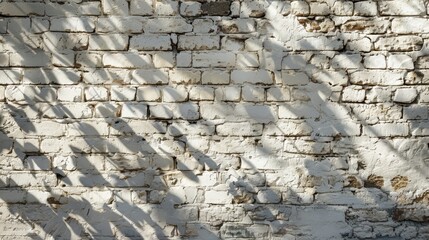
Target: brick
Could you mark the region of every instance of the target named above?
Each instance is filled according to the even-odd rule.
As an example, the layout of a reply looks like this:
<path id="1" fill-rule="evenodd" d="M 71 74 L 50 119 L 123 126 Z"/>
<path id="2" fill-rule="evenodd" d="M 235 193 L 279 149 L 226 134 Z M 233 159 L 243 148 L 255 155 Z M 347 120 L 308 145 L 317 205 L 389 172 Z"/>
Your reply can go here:
<path id="1" fill-rule="evenodd" d="M 43 16 L 45 12 L 45 5 L 44 3 L 32 2 L 1 2 L 0 5 L 0 14 L 4 16 L 16 16 L 25 17 L 29 15 L 34 15 Z"/>
<path id="2" fill-rule="evenodd" d="M 51 53 L 47 52 L 45 52 L 38 50 L 40 51 L 14 53 L 10 54 L 10 66 L 37 67 L 42 67 L 49 66 L 51 61 L 50 56 L 51 58 Z"/>
<path id="3" fill-rule="evenodd" d="M 160 119 L 172 119 L 172 118 L 176 119 L 195 120 L 199 119 L 199 108 L 197 104 L 191 103 L 180 103 L 178 104 L 170 104 L 156 105 L 150 106 L 150 108 L 151 118 Z"/>
<path id="4" fill-rule="evenodd" d="M 365 99 L 365 91 L 361 86 L 357 86 L 351 85 L 353 86 L 348 86 L 343 89 L 342 100 L 344 102 L 363 102 Z"/>
<path id="5" fill-rule="evenodd" d="M 279 105 L 279 118 L 297 119 L 310 118 L 317 118 L 319 115 L 319 111 L 316 110 L 315 106 L 309 103 L 292 102 L 288 104 Z"/>
<path id="6" fill-rule="evenodd" d="M 265 16 L 265 12 L 267 7 L 265 3 L 262 1 L 253 1 L 249 2 L 243 2 L 241 5 L 240 14 L 240 18 L 258 17 L 262 17 Z"/>
<path id="7" fill-rule="evenodd" d="M 140 119 L 146 119 L 148 116 L 148 111 L 147 113 L 148 108 L 146 104 L 136 103 L 125 103 L 122 105 L 121 116 L 121 117 L 125 118 Z"/>
<path id="8" fill-rule="evenodd" d="M 158 50 L 163 51 L 168 50 L 172 50 L 172 44 L 171 39 L 169 35 L 137 35 L 139 36 L 135 36 L 131 37 L 130 43 L 130 47 L 131 49 L 142 50 Z"/>
<path id="9" fill-rule="evenodd" d="M 296 50 L 310 51 L 319 50 L 341 50 L 344 46 L 344 44 L 342 40 L 335 38 L 329 37 L 331 38 L 325 37 L 309 37 L 301 39 L 296 42 L 295 41 L 293 48 Z"/>
<path id="10" fill-rule="evenodd" d="M 362 58 L 360 54 L 341 54 L 337 55 L 332 59 L 331 64 L 332 68 L 347 69 L 357 69 L 362 68 L 362 63 L 361 65 Z"/>
<path id="11" fill-rule="evenodd" d="M 416 33 L 428 33 L 429 31 L 429 19 L 416 17 L 397 17 L 392 20 L 392 31 L 395 33 L 405 34 Z M 412 28 L 408 27 L 410 26 L 414 26 Z M 411 38 L 414 36 L 408 36 Z"/>
<path id="12" fill-rule="evenodd" d="M 270 102 L 270 101 L 277 102 L 290 101 L 291 97 L 291 93 L 289 89 L 288 88 L 284 88 L 275 87 L 267 89 L 267 101 Z"/>
<path id="13" fill-rule="evenodd" d="M 352 84 L 365 85 L 380 85 L 384 86 L 389 85 L 402 85 L 404 82 L 404 73 L 402 72 L 398 72 L 373 70 L 370 70 L 366 71 L 361 71 L 355 72 L 350 75 L 350 81 Z"/>
<path id="14" fill-rule="evenodd" d="M 85 100 L 90 101 L 107 101 L 109 96 L 108 89 L 104 88 L 106 87 L 96 86 L 90 86 L 85 89 Z"/>
<path id="15" fill-rule="evenodd" d="M 405 103 L 411 103 L 416 99 L 418 94 L 416 89 L 412 88 L 400 88 L 395 91 L 395 93 L 393 99 L 394 102 Z"/>
<path id="16" fill-rule="evenodd" d="M 89 40 L 88 34 L 82 33 L 69 33 L 51 32 L 47 32 L 43 34 L 43 46 L 46 51 L 56 51 L 63 52 L 68 50 L 72 50 L 76 51 L 81 50 L 86 50 L 88 47 L 88 38 Z"/>
<path id="17" fill-rule="evenodd" d="M 374 34 L 378 33 L 379 34 L 386 33 L 391 23 L 387 20 L 382 20 L 376 19 L 378 20 L 350 20 L 346 22 L 341 26 L 341 30 L 344 32 L 358 32 L 368 34 Z"/>
<path id="18" fill-rule="evenodd" d="M 230 204 L 232 201 L 232 195 L 226 191 L 212 191 L 208 190 L 210 191 L 206 191 L 204 197 L 205 200 L 204 201 L 205 203 L 216 204 Z"/>
<path id="19" fill-rule="evenodd" d="M 92 15 L 96 16 L 101 14 L 100 7 L 100 2 L 83 2 L 78 4 L 73 2 L 64 2 L 60 3 L 48 2 L 47 4 L 46 2 L 45 14 L 48 16 L 75 16 L 88 15 Z"/>
<path id="20" fill-rule="evenodd" d="M 58 90 L 58 99 L 59 101 L 72 102 L 79 102 L 83 100 L 82 87 L 70 86 L 68 87 L 60 87 Z"/>
<path id="21" fill-rule="evenodd" d="M 123 84 L 125 83 L 129 83 L 128 71 L 121 69 L 97 68 L 99 69 L 88 69 L 88 72 L 83 72 L 82 76 L 83 82 L 90 84 L 104 84 L 119 83 Z"/>
<path id="22" fill-rule="evenodd" d="M 217 87 L 215 91 L 215 97 L 217 101 L 240 101 L 241 97 L 241 87 L 227 86 L 225 87 Z"/>
<path id="23" fill-rule="evenodd" d="M 261 87 L 251 86 L 243 86 L 242 89 L 242 99 L 243 101 L 254 102 L 263 102 L 265 99 L 265 89 Z"/>
<path id="24" fill-rule="evenodd" d="M 283 121 L 285 120 L 280 120 L 275 123 L 271 123 L 265 126 L 264 128 L 264 132 L 263 133 L 268 135 L 283 136 L 308 136 L 312 133 L 313 129 L 312 128 L 306 121 L 298 120 L 291 120 Z"/>
<path id="25" fill-rule="evenodd" d="M 135 100 L 136 94 L 136 89 L 135 87 L 119 86 L 111 86 L 110 95 L 111 100 L 116 101 L 131 101 Z"/>
<path id="26" fill-rule="evenodd" d="M 373 69 L 377 69 L 377 68 L 381 69 L 385 69 L 387 66 L 387 64 L 386 59 L 384 55 L 373 55 L 369 56 L 366 56 L 364 59 L 364 67 L 366 68 Z"/>
<path id="27" fill-rule="evenodd" d="M 426 14 L 426 9 L 425 4 L 423 0 L 417 0 L 413 1 L 409 0 L 401 1 L 397 0 L 389 1 L 382 0 L 384 1 L 379 1 L 379 10 L 381 15 L 422 15 Z"/>
<path id="28" fill-rule="evenodd" d="M 362 52 L 370 52 L 372 49 L 372 43 L 370 39 L 368 38 L 361 38 L 363 39 L 352 40 L 348 42 L 346 46 L 348 50 Z"/>
<path id="29" fill-rule="evenodd" d="M 119 16 L 108 16 L 110 17 L 106 18 L 101 17 L 97 19 L 97 32 L 104 33 L 110 33 L 114 32 L 125 33 L 142 33 L 143 31 L 143 19 L 142 17 L 134 16 L 127 17 Z"/>
<path id="30" fill-rule="evenodd" d="M 388 56 L 387 61 L 387 67 L 390 69 L 414 69 L 414 64 L 412 59 L 410 56 L 401 54 L 397 54 L 399 55 L 392 55 Z"/>
<path id="31" fill-rule="evenodd" d="M 180 5 L 180 14 L 183 16 L 198 16 L 202 14 L 202 12 L 201 8 L 202 4 L 198 2 L 185 2 Z"/>
<path id="32" fill-rule="evenodd" d="M 291 12 L 296 15 L 299 16 L 304 16 L 309 15 L 310 11 L 310 7 L 308 3 L 304 1 L 292 1 L 291 4 Z"/>
<path id="33" fill-rule="evenodd" d="M 353 10 L 354 6 L 353 7 L 353 2 L 349 1 L 341 1 L 339 2 L 335 2 L 333 7 L 333 11 L 335 15 L 344 16 L 348 16 L 353 14 Z"/>
<path id="34" fill-rule="evenodd" d="M 172 52 L 157 52 L 153 54 L 153 59 L 154 67 L 157 68 L 172 68 L 176 66 L 176 60 L 175 58 L 176 56 L 177 55 Z"/>
<path id="35" fill-rule="evenodd" d="M 33 68 L 24 69 L 23 83 L 28 84 L 50 84 L 50 83 L 62 85 L 77 84 L 81 79 L 80 73 L 67 69 L 60 69 L 56 68 L 51 70 L 49 69 Z"/>
<path id="36" fill-rule="evenodd" d="M 145 86 L 147 87 L 139 87 L 137 90 L 137 101 L 160 101 L 161 99 L 161 92 L 159 88 L 150 86 Z"/>
<path id="37" fill-rule="evenodd" d="M 246 122 L 242 122 L 244 123 L 226 123 L 216 126 L 216 130 L 219 136 L 258 136 L 262 135 L 262 124 L 250 124 Z"/>
<path id="38" fill-rule="evenodd" d="M 227 34 L 245 33 L 249 33 L 257 31 L 256 30 L 255 25 L 255 20 L 251 19 L 238 19 L 234 20 L 222 20 L 219 24 L 221 31 Z"/>
<path id="39" fill-rule="evenodd" d="M 5 96 L 10 101 L 25 102 L 30 103 L 34 101 L 37 102 L 46 102 L 55 101 L 57 97 L 57 93 L 55 89 L 51 87 L 41 87 L 24 85 L 16 86 L 10 85 L 6 87 Z"/>
<path id="40" fill-rule="evenodd" d="M 273 76 L 271 72 L 266 70 L 233 70 L 231 74 L 231 79 L 232 83 L 237 84 L 249 83 L 254 84 L 273 84 Z"/>
<path id="41" fill-rule="evenodd" d="M 236 66 L 239 68 L 252 68 L 259 67 L 259 58 L 257 53 L 240 53 L 238 54 L 237 55 L 237 61 Z"/>
<path id="42" fill-rule="evenodd" d="M 188 93 L 187 89 L 183 86 L 179 86 L 175 87 L 165 87 L 162 89 L 163 101 L 166 102 L 183 102 L 188 100 Z"/>
<path id="43" fill-rule="evenodd" d="M 119 117 L 120 111 L 120 105 L 119 105 L 115 103 L 98 103 L 95 107 L 95 112 L 94 110 L 95 116 L 94 114 L 95 118 L 104 118 L 115 117 Z"/>
<path id="44" fill-rule="evenodd" d="M 142 70 L 138 69 L 140 70 L 135 70 L 131 72 L 131 83 L 134 84 L 142 84 L 146 85 L 146 84 L 150 85 L 154 84 L 167 84 L 169 81 L 169 72 L 165 70 Z"/>
<path id="45" fill-rule="evenodd" d="M 354 5 L 354 15 L 359 16 L 376 16 L 378 12 L 377 9 L 377 2 L 369 1 L 364 1 L 360 2 L 355 2 Z"/>
<path id="46" fill-rule="evenodd" d="M 50 31 L 67 32 L 93 32 L 95 29 L 95 22 L 94 18 L 88 17 L 69 17 L 65 18 L 52 18 L 51 21 Z"/>
<path id="47" fill-rule="evenodd" d="M 146 54 L 142 54 L 129 52 L 130 53 L 107 53 L 103 55 L 103 61 L 104 67 L 130 68 L 149 68 L 153 65 L 151 56 Z"/>
<path id="48" fill-rule="evenodd" d="M 196 87 L 192 87 L 189 93 L 189 96 L 190 100 L 202 101 L 206 100 L 210 101 L 214 100 L 215 95 L 214 90 L 215 89 L 211 87 L 201 86 L 194 86 Z"/>
<path id="49" fill-rule="evenodd" d="M 214 51 L 210 52 L 194 52 L 192 55 L 192 66 L 195 67 L 231 67 L 235 66 L 235 60 L 236 62 L 235 54 L 230 52 L 217 51 Z"/>
<path id="50" fill-rule="evenodd" d="M 130 14 L 133 15 L 151 16 L 154 12 L 153 0 L 131 0 L 130 3 Z"/>
<path id="51" fill-rule="evenodd" d="M 411 105 L 403 108 L 403 118 L 409 120 L 425 120 L 429 118 L 429 111 L 427 107 L 419 105 Z M 412 126 L 411 129 L 413 129 Z"/>
<path id="52" fill-rule="evenodd" d="M 178 14 L 179 10 L 179 4 L 177 1 L 171 0 L 160 0 L 155 3 L 155 14 L 162 16 L 173 16 Z"/>
<path id="53" fill-rule="evenodd" d="M 311 2 L 310 4 L 309 2 L 310 10 L 310 15 L 317 15 L 326 16 L 331 14 L 331 11 L 329 5 L 325 3 Z"/>
<path id="54" fill-rule="evenodd" d="M 308 76 L 305 72 L 293 71 L 287 70 L 285 70 L 281 72 L 281 80 L 282 84 L 288 86 L 301 85 L 305 85 L 309 83 L 310 81 Z"/>
<path id="55" fill-rule="evenodd" d="M 380 38 L 375 42 L 374 47 L 375 45 L 375 50 L 398 51 L 407 51 L 420 50 L 422 47 L 423 43 L 423 39 L 417 36 L 398 36 L 394 37 L 384 37 Z"/>
<path id="56" fill-rule="evenodd" d="M 225 71 L 217 70 L 207 70 L 202 73 L 202 84 L 215 84 L 213 85 L 222 84 L 229 84 L 230 80 L 230 76 L 229 72 Z"/>
<path id="57" fill-rule="evenodd" d="M 192 30 L 192 25 L 186 22 L 186 20 L 182 18 L 158 18 L 156 19 L 148 19 L 144 27 L 145 31 L 145 32 L 154 33 L 182 33 L 191 32 Z"/>
<path id="58" fill-rule="evenodd" d="M 170 80 L 172 83 L 179 84 L 199 84 L 201 81 L 201 73 L 200 71 L 192 70 L 180 69 L 176 69 L 174 70 L 170 70 L 169 72 Z"/>
<path id="59" fill-rule="evenodd" d="M 181 50 L 210 50 L 219 49 L 220 45 L 220 38 L 219 36 L 207 35 L 198 35 L 194 36 L 186 35 L 180 35 L 178 39 L 178 49 Z"/>
<path id="60" fill-rule="evenodd" d="M 335 86 L 338 85 L 343 86 L 347 84 L 348 82 L 348 77 L 346 72 L 339 70 L 335 71 L 329 70 L 320 70 L 322 71 L 318 71 L 312 75 L 313 79 L 320 83 L 328 83 Z"/>
<path id="61" fill-rule="evenodd" d="M 129 10 L 128 1 L 124 0 L 102 0 L 101 2 L 102 10 L 104 14 L 113 15 L 128 15 L 129 12 L 127 11 Z"/>
<path id="62" fill-rule="evenodd" d="M 304 55 L 290 55 L 286 57 L 285 57 L 282 62 L 282 69 L 297 69 L 295 70 L 304 69 L 307 65 L 307 60 Z"/>
<path id="63" fill-rule="evenodd" d="M 407 136 L 409 132 L 408 125 L 409 124 L 399 123 L 381 123 L 369 126 L 364 126 L 363 129 L 363 134 L 368 136 L 375 137 L 386 137 L 403 136 Z"/>
<path id="64" fill-rule="evenodd" d="M 266 189 L 264 190 L 260 190 L 257 195 L 256 197 L 256 201 L 259 203 L 279 203 L 281 200 L 281 193 L 278 191 L 271 189 Z"/>
<path id="65" fill-rule="evenodd" d="M 102 35 L 91 35 L 89 38 L 89 50 L 127 50 L 128 44 L 128 36 L 123 35 L 119 34 L 104 34 Z"/>

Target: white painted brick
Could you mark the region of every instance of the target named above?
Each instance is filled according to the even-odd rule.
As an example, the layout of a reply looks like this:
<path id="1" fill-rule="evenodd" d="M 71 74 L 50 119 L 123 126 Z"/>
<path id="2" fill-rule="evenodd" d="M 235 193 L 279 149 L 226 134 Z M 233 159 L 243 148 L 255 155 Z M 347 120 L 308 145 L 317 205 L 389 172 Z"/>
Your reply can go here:
<path id="1" fill-rule="evenodd" d="M 322 37 L 310 37 L 304 38 L 295 42 L 293 48 L 296 50 L 310 51 L 319 50 L 340 50 L 343 48 L 344 42 L 341 40 L 336 38 L 328 37 L 320 36 Z"/>
<path id="2" fill-rule="evenodd" d="M 285 57 L 282 62 L 282 69 L 303 69 L 305 68 L 307 64 L 307 60 L 304 55 L 290 55 L 286 57 Z"/>
<path id="3" fill-rule="evenodd" d="M 0 86 L 0 101 L 4 101 L 5 99 L 5 87 L 4 86 Z"/>
<path id="4" fill-rule="evenodd" d="M 131 37 L 130 43 L 130 47 L 131 49 L 142 50 L 161 50 L 159 51 L 167 50 L 171 50 L 172 48 L 172 43 L 169 35 L 139 35 Z"/>
<path id="5" fill-rule="evenodd" d="M 171 52 L 157 52 L 153 54 L 153 59 L 154 67 L 157 68 L 171 68 L 175 67 L 175 62 L 176 62 L 175 58 L 175 54 Z"/>
<path id="6" fill-rule="evenodd" d="M 159 105 L 161 104 L 150 106 L 150 108 L 151 118 L 162 119 L 173 119 L 171 118 L 177 119 L 194 120 L 199 119 L 199 108 L 197 104 L 193 103 L 181 103 L 177 104 L 167 104 Z"/>
<path id="7" fill-rule="evenodd" d="M 188 100 L 188 89 L 183 86 L 178 86 L 176 87 L 165 87 L 162 89 L 163 101 L 166 102 L 183 102 Z"/>
<path id="8" fill-rule="evenodd" d="M 332 68 L 349 69 L 357 69 L 362 68 L 362 63 L 361 65 L 362 58 L 360 54 L 340 54 L 342 55 L 337 55 L 332 59 L 331 64 Z"/>
<path id="9" fill-rule="evenodd" d="M 82 101 L 83 98 L 82 93 L 82 89 L 81 87 L 69 86 L 67 87 L 60 87 L 58 90 L 58 100 L 60 101 L 73 102 L 77 102 Z"/>
<path id="10" fill-rule="evenodd" d="M 360 86 L 355 86 L 351 85 L 353 86 L 348 86 L 343 89 L 342 100 L 342 101 L 347 102 L 363 102 L 365 99 L 365 90 Z"/>
<path id="11" fill-rule="evenodd" d="M 51 161 L 48 157 L 44 156 L 28 156 L 24 161 L 24 165 L 26 169 L 31 170 L 40 170 L 47 171 L 51 169 Z"/>
<path id="12" fill-rule="evenodd" d="M 320 114 L 318 110 L 310 103 L 306 103 L 292 102 L 292 103 L 281 105 L 279 107 L 279 118 L 297 119 L 308 118 L 317 118 Z"/>
<path id="13" fill-rule="evenodd" d="M 266 70 L 233 70 L 231 74 L 231 79 L 232 83 L 237 84 L 249 83 L 252 84 L 273 84 L 273 76 L 271 72 Z"/>
<path id="14" fill-rule="evenodd" d="M 370 52 L 372 48 L 372 43 L 370 39 L 368 38 L 361 38 L 363 39 L 354 40 L 347 42 L 347 49 L 354 51 L 365 52 Z"/>
<path id="15" fill-rule="evenodd" d="M 72 104 L 59 104 L 51 106 L 44 111 L 42 116 L 44 117 L 51 118 L 56 118 L 63 119 L 61 118 L 81 119 L 88 118 L 92 117 L 92 110 L 87 103 L 74 103 Z"/>
<path id="16" fill-rule="evenodd" d="M 386 59 L 384 55 L 373 55 L 369 56 L 366 56 L 364 59 L 364 64 L 365 68 L 373 69 L 377 69 L 377 68 L 381 69 L 385 69 L 387 66 L 387 64 Z"/>
<path id="17" fill-rule="evenodd" d="M 88 43 L 89 35 L 85 33 L 70 33 L 50 32 L 46 32 L 42 34 L 43 38 L 43 47 L 48 51 L 55 52 L 64 53 L 64 51 L 75 50 L 73 51 L 82 50 L 86 50 L 88 47 Z"/>
<path id="18" fill-rule="evenodd" d="M 197 16 L 201 14 L 202 12 L 201 7 L 201 3 L 197 2 L 183 2 L 180 6 L 180 14 L 183 16 Z"/>
<path id="19" fill-rule="evenodd" d="M 238 54 L 237 55 L 237 62 L 236 66 L 239 68 L 252 68 L 259 67 L 259 58 L 257 53 L 240 53 Z"/>
<path id="20" fill-rule="evenodd" d="M 55 53 L 53 54 L 52 55 L 52 60 L 51 58 L 52 64 L 53 66 L 58 67 L 74 67 L 75 65 L 75 54 L 73 53 Z"/>
<path id="21" fill-rule="evenodd" d="M 192 30 L 192 25 L 186 22 L 186 20 L 182 18 L 157 18 L 155 19 L 148 19 L 144 27 L 145 31 L 145 32 L 154 33 L 182 33 L 191 32 Z"/>
<path id="22" fill-rule="evenodd" d="M 292 85 L 290 86 L 299 85 L 305 85 L 309 83 L 310 81 L 309 77 L 308 76 L 305 72 L 291 71 L 285 70 L 281 72 L 281 81 L 283 85 L 288 85 L 286 86 Z"/>
<path id="23" fill-rule="evenodd" d="M 3 2 L 1 3 L 0 4 L 0 14 L 4 16 L 19 16 L 24 17 L 28 15 L 37 15 L 42 16 L 44 15 L 45 7 L 43 3 L 31 2 L 25 3 L 27 2 Z"/>
<path id="24" fill-rule="evenodd" d="M 119 34 L 105 34 L 101 35 L 91 35 L 89 38 L 89 50 L 126 50 L 128 46 L 128 36 Z"/>
<path id="25" fill-rule="evenodd" d="M 100 2 L 82 2 L 78 4 L 73 2 L 63 2 L 59 3 L 49 2 L 45 4 L 46 8 L 45 9 L 45 14 L 49 16 L 69 16 L 92 15 L 100 15 L 101 11 L 100 4 Z"/>
<path id="26" fill-rule="evenodd" d="M 376 16 L 378 12 L 377 9 L 377 2 L 371 1 L 364 1 L 360 2 L 355 2 L 354 5 L 354 15 L 361 16 Z"/>
<path id="27" fill-rule="evenodd" d="M 148 87 L 139 87 L 137 90 L 137 101 L 160 101 L 161 99 L 161 92 L 159 88 L 150 86 L 146 86 Z"/>
<path id="28" fill-rule="evenodd" d="M 411 57 L 407 55 L 389 55 L 387 59 L 387 67 L 390 69 L 414 69 L 414 65 L 413 61 Z"/>
<path id="29" fill-rule="evenodd" d="M 129 6 L 128 5 L 128 1 L 124 0 L 102 0 L 101 2 L 102 10 L 104 14 L 113 15 L 128 15 Z"/>
<path id="30" fill-rule="evenodd" d="M 93 115 L 97 118 L 101 118 L 118 117 L 121 109 L 120 110 L 120 105 L 119 105 L 115 103 L 98 103 L 95 107 L 95 112 L 94 110 L 95 115 Z"/>
<path id="31" fill-rule="evenodd" d="M 280 120 L 275 123 L 271 123 L 266 125 L 264 128 L 264 134 L 270 135 L 281 136 L 307 136 L 311 134 L 313 130 L 311 126 L 305 121 L 299 120 L 288 120 L 286 121 Z"/>
<path id="32" fill-rule="evenodd" d="M 409 132 L 408 124 L 400 123 L 380 123 L 374 125 L 368 126 L 364 126 L 363 129 L 363 134 L 368 136 L 375 137 L 386 137 L 403 136 L 407 136 Z"/>
<path id="33" fill-rule="evenodd" d="M 115 86 L 111 86 L 110 96 L 111 100 L 116 101 L 131 101 L 135 100 L 136 94 L 136 89 L 135 87 L 119 86 L 113 85 Z"/>
<path id="34" fill-rule="evenodd" d="M 129 83 L 128 71 L 121 69 L 120 69 L 99 68 L 95 69 L 88 69 L 88 72 L 83 72 L 82 76 L 85 83 L 94 84 L 125 83 Z"/>
<path id="35" fill-rule="evenodd" d="M 242 99 L 243 101 L 254 102 L 263 102 L 265 99 L 265 89 L 261 87 L 251 86 L 247 85 L 243 87 L 242 88 Z"/>
<path id="36" fill-rule="evenodd" d="M 101 17 L 97 19 L 97 32 L 106 33 L 116 32 L 123 33 L 142 33 L 143 31 L 143 18 L 135 16 L 128 17 L 118 16 L 110 16 L 107 18 Z"/>
<path id="37" fill-rule="evenodd" d="M 177 54 L 177 67 L 191 67 L 192 63 L 192 56 L 191 52 L 180 52 L 178 53 Z"/>
<path id="38" fill-rule="evenodd" d="M 220 38 L 219 36 L 211 35 L 198 35 L 194 36 L 186 35 L 180 35 L 178 39 L 178 49 L 181 50 L 210 50 L 219 49 L 220 45 Z"/>
<path id="39" fill-rule="evenodd" d="M 226 123 L 216 126 L 216 130 L 219 135 L 222 136 L 257 136 L 262 135 L 262 124 L 252 124 L 245 122 L 241 122 L 243 123 Z"/>
<path id="40" fill-rule="evenodd" d="M 387 1 L 384 0 L 379 2 L 379 10 L 381 15 L 422 15 L 426 13 L 426 11 L 425 4 L 423 0 L 419 0 L 411 1 L 412 0 L 398 1 L 400 0 Z"/>
<path id="41" fill-rule="evenodd" d="M 235 20 L 222 20 L 219 24 L 220 27 L 222 32 L 229 34 L 238 33 L 248 33 L 255 32 L 256 28 L 255 27 L 255 20 L 251 19 L 237 19 Z"/>
<path id="42" fill-rule="evenodd" d="M 92 86 L 85 88 L 85 100 L 90 101 L 104 101 L 108 100 L 109 94 L 109 90 L 104 87 Z"/>
<path id="43" fill-rule="evenodd" d="M 133 15 L 140 15 L 147 16 L 152 15 L 154 11 L 153 2 L 152 0 L 131 0 L 130 3 L 130 14 Z"/>
<path id="44" fill-rule="evenodd" d="M 82 52 L 84 53 L 80 53 L 76 54 L 76 66 L 79 67 L 95 68 L 103 66 L 102 65 L 102 55 L 98 53 L 92 53 Z"/>
<path id="45" fill-rule="evenodd" d="M 164 70 L 139 70 L 141 69 L 132 71 L 131 76 L 132 78 L 131 83 L 134 84 L 144 84 L 142 85 L 151 84 L 167 84 L 168 82 L 169 75 L 168 71 Z"/>
<path id="46" fill-rule="evenodd" d="M 179 4 L 177 1 L 171 0 L 160 0 L 155 3 L 155 12 L 157 15 L 166 16 L 170 16 L 177 15 L 179 11 Z"/>
<path id="47" fill-rule="evenodd" d="M 394 18 L 392 21 L 392 31 L 395 33 L 405 34 L 410 33 L 425 33 L 429 32 L 429 20 L 425 18 L 409 17 L 404 17 L 400 18 Z M 409 27 L 409 26 L 413 26 L 414 27 Z"/>
<path id="48" fill-rule="evenodd" d="M 418 36 L 396 36 L 392 37 L 382 37 L 377 40 L 374 45 L 376 51 L 377 50 L 398 51 L 405 51 L 420 50 L 423 43 L 423 39 Z"/>
<path id="49" fill-rule="evenodd" d="M 109 133 L 108 123 L 101 121 L 82 121 L 80 122 L 76 122 L 68 124 L 67 129 L 67 135 L 70 136 L 107 136 Z"/>
<path id="50" fill-rule="evenodd" d="M 353 7 L 354 9 L 353 2 L 351 1 L 336 1 L 333 6 L 333 11 L 335 15 L 345 16 L 354 14 L 353 13 Z"/>
<path id="51" fill-rule="evenodd" d="M 125 118 L 140 119 L 146 119 L 148 115 L 147 116 L 147 112 L 148 108 L 146 104 L 134 103 L 125 103 L 122 105 L 121 116 L 121 117 Z"/>
<path id="52" fill-rule="evenodd" d="M 289 101 L 291 98 L 291 94 L 289 89 L 288 88 L 284 88 L 275 87 L 267 89 L 267 101 L 280 102 L 285 101 Z"/>
<path id="53" fill-rule="evenodd" d="M 169 72 L 170 80 L 172 83 L 179 84 L 197 84 L 201 82 L 201 72 L 196 70 L 176 69 L 174 70 L 170 70 Z"/>
<path id="54" fill-rule="evenodd" d="M 229 191 L 206 191 L 205 194 L 205 198 L 204 196 L 205 201 L 204 201 L 205 203 L 216 204 L 227 204 L 231 203 L 232 199 L 232 195 L 227 192 Z"/>
<path id="55" fill-rule="evenodd" d="M 229 84 L 230 82 L 230 76 L 229 72 L 225 71 L 217 70 L 207 70 L 202 73 L 202 84 L 215 84 L 213 85 L 222 84 Z"/>
<path id="56" fill-rule="evenodd" d="M 425 121 L 423 122 L 412 122 L 410 127 L 412 132 L 411 134 L 414 136 L 428 136 L 429 134 L 429 123 Z"/>
<path id="57" fill-rule="evenodd" d="M 49 69 L 33 68 L 24 69 L 23 83 L 28 84 L 48 84 L 50 83 L 63 85 L 76 84 L 81 80 L 81 76 L 78 72 L 67 69 L 60 69 L 56 68 L 51 70 Z"/>
<path id="58" fill-rule="evenodd" d="M 400 88 L 395 91 L 395 93 L 393 99 L 394 102 L 405 103 L 411 103 L 416 99 L 418 94 L 416 89 L 414 88 Z"/>
<path id="59" fill-rule="evenodd" d="M 429 115 L 429 110 L 426 106 L 416 105 L 411 105 L 403 108 L 403 118 L 407 120 L 411 120 L 409 119 L 416 120 L 424 120 L 428 119 Z M 411 129 L 413 129 L 412 126 Z"/>
<path id="60" fill-rule="evenodd" d="M 192 87 L 189 93 L 189 96 L 190 100 L 197 100 L 195 101 L 207 100 L 211 101 L 214 100 L 215 95 L 214 92 L 214 88 L 210 87 L 202 86 L 194 86 L 196 87 Z"/>
<path id="61" fill-rule="evenodd" d="M 256 197 L 256 201 L 259 203 L 279 203 L 281 200 L 281 193 L 278 191 L 271 189 L 267 189 L 265 190 L 260 190 L 257 195 Z"/>
<path id="62" fill-rule="evenodd" d="M 51 61 L 50 59 L 51 53 L 38 50 L 39 51 L 30 52 L 26 52 L 14 53 L 10 54 L 10 66 L 16 66 L 35 67 L 40 67 L 49 66 Z"/>
<path id="63" fill-rule="evenodd" d="M 320 70 L 313 74 L 313 80 L 314 78 L 317 82 L 324 83 L 328 83 L 335 86 L 338 85 L 342 86 L 346 85 L 348 81 L 348 77 L 346 72 L 339 70 L 334 71 L 330 70 Z"/>
<path id="64" fill-rule="evenodd" d="M 105 67 L 130 68 L 148 68 L 152 66 L 153 65 L 151 56 L 146 54 L 133 53 L 129 52 L 130 53 L 107 53 L 103 55 L 103 63 Z"/>
<path id="65" fill-rule="evenodd" d="M 209 33 L 213 32 L 217 30 L 217 26 L 214 23 L 212 19 L 195 19 L 193 22 L 193 32 L 196 33 Z"/>
<path id="66" fill-rule="evenodd" d="M 33 101 L 38 102 L 46 102 L 55 101 L 57 97 L 57 92 L 54 88 L 50 87 L 41 87 L 24 85 L 16 86 L 10 85 L 6 87 L 5 94 L 7 100 L 12 101 L 32 103 Z"/>
<path id="67" fill-rule="evenodd" d="M 43 33 L 48 31 L 49 29 L 49 24 L 50 24 L 49 20 L 40 18 L 33 18 L 31 22 L 31 29 L 33 33 Z"/>
<path id="68" fill-rule="evenodd" d="M 50 31 L 71 32 L 93 32 L 95 29 L 95 22 L 94 18 L 88 17 L 69 17 L 65 18 L 52 18 L 51 20 Z"/>
<path id="69" fill-rule="evenodd" d="M 239 87 L 231 86 L 227 86 L 225 87 L 217 87 L 215 91 L 216 100 L 221 101 L 238 101 L 240 100 L 241 92 L 241 88 Z"/>
<path id="70" fill-rule="evenodd" d="M 235 66 L 235 64 L 236 58 L 234 53 L 230 52 L 217 51 L 214 51 L 210 52 L 194 52 L 192 55 L 192 63 L 193 67 L 231 67 Z"/>
<path id="71" fill-rule="evenodd" d="M 310 8 L 307 2 L 303 1 L 292 1 L 291 4 L 291 10 L 293 14 L 300 16 L 304 16 L 309 14 L 310 12 Z"/>
<path id="72" fill-rule="evenodd" d="M 383 71 L 375 70 L 369 70 L 367 71 L 358 71 L 350 74 L 350 81 L 352 84 L 356 84 L 361 85 L 359 84 L 368 85 L 402 85 L 404 82 L 403 77 L 404 79 L 404 73 L 402 72 Z"/>

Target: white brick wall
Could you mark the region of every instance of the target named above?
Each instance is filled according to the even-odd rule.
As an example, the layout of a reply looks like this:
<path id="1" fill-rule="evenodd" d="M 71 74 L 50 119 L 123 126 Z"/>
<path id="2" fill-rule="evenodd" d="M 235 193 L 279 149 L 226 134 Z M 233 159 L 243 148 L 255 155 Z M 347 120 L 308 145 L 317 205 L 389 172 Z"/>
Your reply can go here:
<path id="1" fill-rule="evenodd" d="M 66 238 L 71 239 L 417 239 L 428 239 L 428 173 L 429 79 L 427 47 L 429 29 L 427 3 L 423 0 L 312 1 L 308 0 L 277 1 L 259 0 L 208 1 L 141 0 L 37 1 L 8 0 L 0 3 L 0 182 L 0 239 Z"/>

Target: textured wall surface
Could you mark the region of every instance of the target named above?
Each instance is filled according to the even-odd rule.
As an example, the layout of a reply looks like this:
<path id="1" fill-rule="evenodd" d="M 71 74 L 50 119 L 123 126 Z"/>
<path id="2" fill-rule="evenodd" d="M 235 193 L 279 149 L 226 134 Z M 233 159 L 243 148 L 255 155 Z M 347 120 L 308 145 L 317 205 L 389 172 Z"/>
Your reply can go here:
<path id="1" fill-rule="evenodd" d="M 429 87 L 429 33 L 428 0 L 336 1 L 332 0 L 296 1 L 246 0 L 224 1 L 115 0 L 0 1 L 0 239 L 319 239 L 429 239 Z"/>

